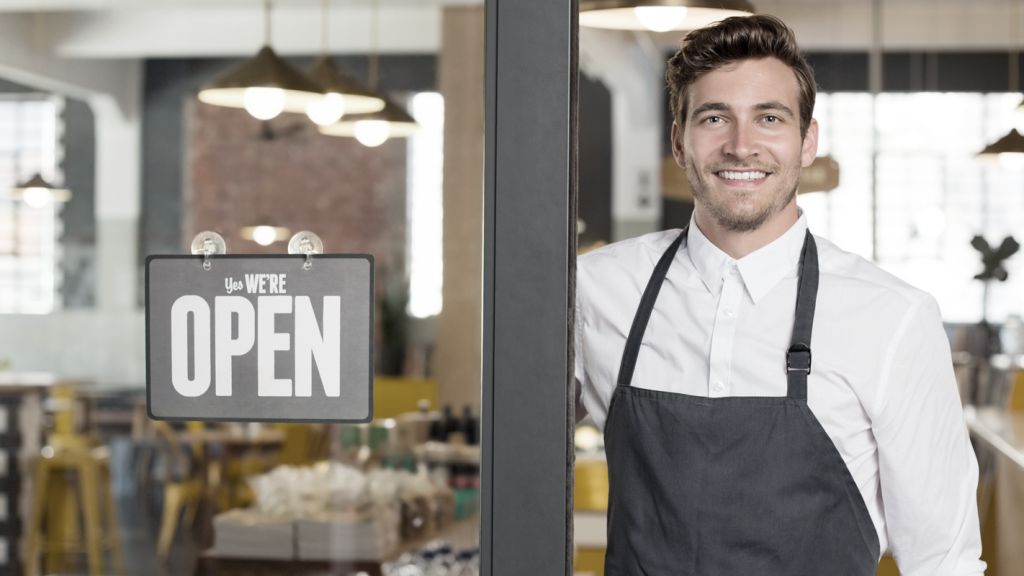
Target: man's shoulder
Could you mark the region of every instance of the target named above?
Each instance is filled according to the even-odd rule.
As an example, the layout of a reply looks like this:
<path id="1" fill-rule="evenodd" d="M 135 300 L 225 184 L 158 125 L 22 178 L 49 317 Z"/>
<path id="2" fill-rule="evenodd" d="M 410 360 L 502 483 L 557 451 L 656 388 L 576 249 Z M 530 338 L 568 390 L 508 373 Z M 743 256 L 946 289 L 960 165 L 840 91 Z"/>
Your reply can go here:
<path id="1" fill-rule="evenodd" d="M 647 262 L 657 261 L 681 232 L 678 228 L 651 233 L 607 245 L 589 252 L 578 257 L 578 266 L 582 269 L 596 270 L 605 269 L 609 270 L 623 267 L 633 270 Z"/>
<path id="2" fill-rule="evenodd" d="M 815 240 L 818 248 L 820 273 L 823 279 L 837 283 L 845 290 L 841 291 L 853 301 L 871 302 L 877 305 L 888 304 L 901 307 L 914 307 L 924 306 L 938 311 L 937 304 L 933 296 L 927 292 L 915 287 L 860 255 L 843 250 L 828 240 L 815 236 Z"/>

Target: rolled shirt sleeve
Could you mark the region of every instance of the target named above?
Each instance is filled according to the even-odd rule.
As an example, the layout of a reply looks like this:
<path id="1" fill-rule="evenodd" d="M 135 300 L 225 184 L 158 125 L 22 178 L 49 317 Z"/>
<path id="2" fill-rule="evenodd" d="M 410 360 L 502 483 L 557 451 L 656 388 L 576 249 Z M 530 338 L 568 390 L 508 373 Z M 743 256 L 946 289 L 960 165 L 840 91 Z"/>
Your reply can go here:
<path id="1" fill-rule="evenodd" d="M 980 560 L 981 546 L 976 496 L 978 477 L 978 465 L 969 437 L 953 372 L 950 349 L 935 301 L 931 297 L 908 309 L 894 337 L 881 380 L 872 421 L 872 430 L 877 443 L 880 485 L 886 525 L 893 555 L 903 576 L 928 575 L 983 575 L 986 565 Z"/>

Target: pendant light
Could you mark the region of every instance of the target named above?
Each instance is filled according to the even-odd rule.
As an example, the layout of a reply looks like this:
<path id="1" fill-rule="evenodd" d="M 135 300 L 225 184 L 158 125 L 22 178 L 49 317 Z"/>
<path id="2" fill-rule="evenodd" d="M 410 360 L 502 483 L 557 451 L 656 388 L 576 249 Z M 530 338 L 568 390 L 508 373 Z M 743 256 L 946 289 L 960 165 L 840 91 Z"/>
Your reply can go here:
<path id="1" fill-rule="evenodd" d="M 270 0 L 264 0 L 265 45 L 256 56 L 240 63 L 212 82 L 201 89 L 198 95 L 199 100 L 208 104 L 246 109 L 254 117 L 261 120 L 273 119 L 288 107 L 304 111 L 308 104 L 322 100 L 324 95 L 322 87 L 279 57 L 270 47 Z"/>
<path id="2" fill-rule="evenodd" d="M 324 126 L 337 122 L 345 114 L 355 114 L 376 112 L 382 110 L 385 106 L 384 100 L 357 80 L 341 71 L 329 56 L 329 0 L 322 0 L 321 54 L 307 71 L 307 75 L 323 87 L 325 94 L 320 100 L 308 104 L 304 110 L 288 110 L 303 112 L 316 124 Z"/>
<path id="3" fill-rule="evenodd" d="M 381 111 L 364 114 L 346 115 L 341 121 L 318 128 L 321 133 L 329 136 L 354 137 L 363 145 L 369 147 L 379 146 L 390 138 L 408 137 L 417 131 L 418 126 L 413 118 L 402 108 L 381 94 L 379 90 L 379 56 L 377 51 L 378 17 L 378 9 L 377 0 L 373 0 L 371 7 L 369 77 L 371 90 L 384 100 L 385 104 Z"/>
<path id="4" fill-rule="evenodd" d="M 1017 170 L 1024 169 L 1024 137 L 1014 128 L 1009 133 L 995 142 L 985 147 L 976 157 L 979 162 L 988 166 L 1000 166 L 1007 169 Z M 1018 2 L 1016 0 L 1011 3 L 1011 46 L 1008 54 L 1009 58 L 1009 92 L 1019 92 L 1019 53 L 1018 49 L 1019 35 L 1019 15 Z M 1022 112 L 1022 107 L 1018 106 L 1015 112 Z"/>
<path id="5" fill-rule="evenodd" d="M 59 188 L 52 185 L 44 179 L 37 173 L 32 178 L 12 189 L 11 195 L 13 199 L 23 201 L 28 207 L 40 209 L 52 202 L 68 202 L 71 197 L 71 190 L 64 188 Z"/>
<path id="6" fill-rule="evenodd" d="M 262 246 L 267 246 L 277 241 L 283 240 L 289 236 L 290 230 L 285 227 L 279 227 L 265 224 L 254 226 L 247 226 L 240 229 L 240 237 L 243 239 L 253 241 Z"/>
<path id="7" fill-rule="evenodd" d="M 648 30 L 656 32 L 665 32 L 673 30 L 694 30 L 732 16 L 748 16 L 754 13 L 754 7 L 746 0 L 579 0 L 579 24 L 586 27 L 625 30 Z"/>

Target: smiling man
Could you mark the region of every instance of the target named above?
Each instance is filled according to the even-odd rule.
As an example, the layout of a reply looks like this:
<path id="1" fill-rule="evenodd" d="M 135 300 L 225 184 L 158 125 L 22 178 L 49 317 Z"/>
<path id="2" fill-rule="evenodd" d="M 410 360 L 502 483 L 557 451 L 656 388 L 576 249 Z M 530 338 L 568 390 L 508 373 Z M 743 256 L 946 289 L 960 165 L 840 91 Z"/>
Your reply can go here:
<path id="1" fill-rule="evenodd" d="M 667 68 L 673 113 L 672 148 L 694 191 L 695 210 L 689 226 L 613 244 L 578 258 L 576 374 L 582 405 L 604 429 L 610 480 L 607 575 L 874 575 L 882 552 L 890 547 L 903 574 L 969 575 L 984 572 L 975 499 L 978 467 L 965 428 L 946 338 L 935 299 L 810 232 L 795 200 L 801 170 L 816 156 L 818 127 L 812 116 L 815 94 L 814 74 L 800 53 L 791 30 L 771 15 L 729 19 L 689 34 Z"/>

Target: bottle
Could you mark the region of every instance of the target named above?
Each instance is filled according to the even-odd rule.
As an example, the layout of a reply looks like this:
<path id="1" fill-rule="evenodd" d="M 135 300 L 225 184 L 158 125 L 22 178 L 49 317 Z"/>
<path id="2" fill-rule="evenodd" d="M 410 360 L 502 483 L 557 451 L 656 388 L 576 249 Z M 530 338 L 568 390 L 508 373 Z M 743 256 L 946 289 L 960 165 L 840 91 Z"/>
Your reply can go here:
<path id="1" fill-rule="evenodd" d="M 999 332 L 999 337 L 1002 353 L 1013 356 L 1024 354 L 1024 322 L 1019 315 L 1011 314 L 1007 318 Z"/>
<path id="2" fill-rule="evenodd" d="M 479 421 L 472 416 L 471 408 L 468 405 L 464 407 L 464 415 L 462 423 L 462 427 L 466 438 L 467 445 L 477 445 L 479 442 Z"/>

